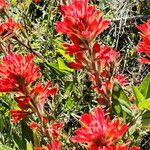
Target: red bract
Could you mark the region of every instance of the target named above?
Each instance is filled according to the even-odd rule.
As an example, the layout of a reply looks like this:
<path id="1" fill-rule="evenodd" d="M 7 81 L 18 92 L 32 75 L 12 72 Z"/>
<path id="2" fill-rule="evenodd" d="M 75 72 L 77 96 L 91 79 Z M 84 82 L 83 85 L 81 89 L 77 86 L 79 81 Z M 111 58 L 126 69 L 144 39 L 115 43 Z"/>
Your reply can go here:
<path id="1" fill-rule="evenodd" d="M 33 121 L 28 125 L 31 129 L 35 130 L 39 128 L 40 126 L 40 125 Z"/>
<path id="2" fill-rule="evenodd" d="M 121 144 L 117 144 L 117 145 L 112 147 L 112 149 L 110 149 L 110 150 L 140 150 L 140 148 L 139 147 L 133 146 L 131 148 L 129 148 L 129 143 L 126 143 L 126 144 L 122 145 Z M 108 149 L 109 150 L 109 149 Z"/>
<path id="3" fill-rule="evenodd" d="M 101 45 L 97 43 L 95 43 L 93 47 L 88 49 L 88 54 L 89 52 L 91 56 L 86 56 L 86 52 L 87 50 L 86 48 L 82 48 L 78 46 L 74 45 L 70 46 L 66 45 L 65 43 L 65 46 L 67 46 L 66 53 L 73 54 L 75 54 L 75 62 L 71 62 L 69 63 L 69 67 L 76 69 L 87 68 L 87 70 L 92 70 L 93 68 L 93 67 L 98 71 L 99 75 L 103 75 L 103 74 L 107 67 L 114 67 L 116 66 L 118 62 L 117 62 L 119 55 L 119 53 L 114 49 L 113 49 L 106 45 Z"/>
<path id="4" fill-rule="evenodd" d="M 137 51 L 141 53 L 142 52 L 146 54 L 149 58 L 149 60 L 145 58 L 140 58 L 140 62 L 145 63 L 150 63 L 150 19 L 145 23 L 137 26 L 137 28 L 142 32 L 140 33 L 142 40 L 143 41 L 139 42 L 138 46 Z"/>
<path id="5" fill-rule="evenodd" d="M 34 150 L 61 150 L 61 146 L 60 141 L 56 140 L 53 140 L 52 142 L 51 140 L 51 144 L 47 144 L 45 148 L 37 148 Z"/>
<path id="6" fill-rule="evenodd" d="M 61 146 L 60 141 L 56 140 L 54 140 L 51 142 L 51 146 L 50 144 L 47 144 L 47 146 L 48 150 L 61 150 Z"/>
<path id="7" fill-rule="evenodd" d="M 17 23 L 11 18 L 9 18 L 9 19 L 4 22 L 5 23 L 0 24 L 0 37 L 4 39 L 5 38 L 13 34 L 14 31 L 17 30 L 21 29 L 21 24 Z"/>
<path id="8" fill-rule="evenodd" d="M 120 74 L 116 74 L 114 77 L 114 79 L 118 80 L 118 81 L 121 85 L 125 85 L 127 82 L 124 76 L 125 75 Z"/>
<path id="9" fill-rule="evenodd" d="M 40 114 L 44 115 L 44 105 L 47 99 L 47 97 L 49 97 L 51 95 L 55 94 L 57 92 L 57 88 L 56 87 L 48 88 L 53 85 L 52 84 L 50 81 L 45 85 L 47 86 L 43 87 L 41 83 L 36 83 L 36 84 L 30 94 L 31 94 L 31 96 L 34 101 L 34 103 L 40 112 Z"/>
<path id="10" fill-rule="evenodd" d="M 21 120 L 25 117 L 31 114 L 31 112 L 26 112 L 19 110 L 10 110 L 11 117 L 14 118 L 10 121 L 14 123 L 15 123 Z"/>
<path id="11" fill-rule="evenodd" d="M 0 65 L 0 92 L 14 92 L 18 91 L 24 93 L 28 92 L 27 91 L 27 87 L 34 81 L 38 78 L 40 77 L 39 68 L 33 62 L 33 57 L 35 57 L 31 54 L 29 54 L 25 56 L 19 55 L 21 54 L 16 54 L 12 52 L 9 53 L 9 54 L 3 57 L 1 62 Z"/>
<path id="12" fill-rule="evenodd" d="M 19 108 L 23 110 L 27 109 L 29 106 L 30 98 L 29 97 L 19 96 L 20 97 L 16 97 L 15 100 L 17 101 L 18 105 Z"/>
<path id="13" fill-rule="evenodd" d="M 52 135 L 54 139 L 57 139 L 59 135 L 59 134 L 61 131 L 64 125 L 64 122 L 60 122 L 62 123 L 53 123 L 50 128 L 49 130 L 48 128 L 48 133 L 49 131 Z"/>
<path id="14" fill-rule="evenodd" d="M 34 0 L 35 3 L 40 3 L 42 1 L 40 0 Z"/>
<path id="15" fill-rule="evenodd" d="M 121 138 L 126 131 L 128 127 L 126 124 L 122 125 L 120 125 L 120 121 L 121 120 L 117 119 L 114 121 L 110 121 L 110 118 L 108 117 L 105 119 L 103 110 L 101 108 L 97 108 L 94 110 L 94 114 L 91 113 L 82 115 L 80 119 L 80 120 L 82 127 L 76 130 L 75 132 L 77 135 L 71 138 L 71 140 L 72 142 L 87 143 L 88 150 L 99 150 L 108 148 L 107 149 L 112 146 L 117 142 L 117 140 Z"/>
<path id="16" fill-rule="evenodd" d="M 85 67 L 88 61 L 85 54 L 82 52 L 78 53 L 77 53 L 75 57 L 76 57 L 75 60 L 75 62 L 69 62 L 68 65 L 70 68 L 77 69 L 77 70 L 82 68 L 86 68 Z"/>
<path id="17" fill-rule="evenodd" d="M 7 0 L 0 0 L 0 10 L 5 9 L 7 9 L 9 5 L 6 1 Z"/>
<path id="18" fill-rule="evenodd" d="M 146 64 L 150 64 L 150 60 L 146 58 L 142 57 L 141 57 L 137 59 L 139 60 L 138 61 L 141 63 Z"/>
<path id="19" fill-rule="evenodd" d="M 106 65 L 107 66 L 110 66 L 110 68 L 112 64 L 114 67 L 117 63 L 117 60 L 119 56 L 119 53 L 114 49 L 113 49 L 110 47 L 106 45 L 101 45 L 96 42 L 93 47 L 92 53 L 93 53 L 94 56 L 95 54 L 94 60 L 97 61 L 98 61 L 98 62 L 102 68 L 101 69 L 101 70 L 105 70 Z"/>
<path id="20" fill-rule="evenodd" d="M 61 21 L 56 22 L 56 28 L 57 32 L 63 33 L 68 35 L 69 36 L 75 36 L 82 40 L 86 39 L 89 43 L 90 42 L 99 34 L 105 29 L 107 28 L 110 22 L 108 20 L 104 20 L 101 15 L 101 12 L 98 10 L 93 6 L 89 6 L 88 4 L 88 0 L 73 0 L 71 4 L 69 5 L 62 5 L 60 9 L 63 16 L 63 20 Z"/>

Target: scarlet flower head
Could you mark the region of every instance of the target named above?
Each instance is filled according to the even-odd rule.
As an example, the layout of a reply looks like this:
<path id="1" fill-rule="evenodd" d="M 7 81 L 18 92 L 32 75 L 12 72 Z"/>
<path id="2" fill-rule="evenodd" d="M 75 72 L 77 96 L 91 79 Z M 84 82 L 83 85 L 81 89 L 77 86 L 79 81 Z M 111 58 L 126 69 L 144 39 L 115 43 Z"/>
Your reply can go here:
<path id="1" fill-rule="evenodd" d="M 6 0 L 0 0 L 0 10 L 7 9 L 9 5 Z"/>
<path id="2" fill-rule="evenodd" d="M 17 30 L 21 29 L 21 24 L 20 23 L 16 23 L 12 18 L 10 18 L 1 24 L 0 25 L 0 37 L 3 39 L 9 36 L 13 35 L 14 31 Z"/>
<path id="3" fill-rule="evenodd" d="M 63 16 L 63 20 L 61 21 L 56 22 L 56 28 L 57 32 L 63 33 L 66 34 L 71 37 L 73 36 L 78 38 L 82 40 L 86 39 L 89 43 L 90 42 L 105 29 L 107 28 L 110 23 L 108 20 L 104 20 L 102 16 L 101 17 L 101 12 L 94 7 L 96 6 L 89 6 L 88 4 L 88 0 L 73 0 L 71 4 L 67 5 L 62 5 L 60 9 Z"/>
<path id="4" fill-rule="evenodd" d="M 33 54 L 29 54 L 25 56 L 23 56 L 19 54 L 11 52 L 10 53 L 2 58 L 0 65 L 0 92 L 19 92 L 26 93 L 27 87 L 38 78 L 40 77 L 39 67 L 34 64 L 33 61 Z"/>
<path id="5" fill-rule="evenodd" d="M 110 121 L 110 118 L 108 117 L 105 119 L 103 110 L 100 108 L 95 108 L 94 113 L 94 114 L 91 113 L 87 114 L 83 114 L 80 119 L 80 120 L 82 127 L 76 130 L 75 133 L 78 134 L 71 138 L 72 143 L 73 142 L 86 143 L 88 148 L 86 149 L 89 150 L 97 150 L 106 149 L 114 145 L 123 135 L 126 131 L 128 127 L 126 124 L 122 125 L 120 125 L 120 120 L 118 119 L 114 121 Z"/>
<path id="6" fill-rule="evenodd" d="M 138 43 L 138 45 L 137 52 L 141 53 L 141 52 L 146 54 L 148 58 L 148 59 L 142 57 L 138 60 L 142 63 L 146 63 L 150 64 L 150 18 L 148 21 L 143 24 L 138 25 L 137 28 L 141 31 L 140 35 L 142 39 L 142 41 Z"/>

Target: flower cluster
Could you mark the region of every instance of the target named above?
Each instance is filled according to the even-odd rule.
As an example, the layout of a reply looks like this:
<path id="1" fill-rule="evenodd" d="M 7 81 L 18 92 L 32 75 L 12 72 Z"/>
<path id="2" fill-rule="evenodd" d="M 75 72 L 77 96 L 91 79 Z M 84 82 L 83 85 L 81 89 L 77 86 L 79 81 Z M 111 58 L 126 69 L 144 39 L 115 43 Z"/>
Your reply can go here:
<path id="1" fill-rule="evenodd" d="M 32 83 L 36 81 L 40 76 L 39 67 L 34 64 L 33 59 L 33 54 L 29 54 L 25 56 L 16 53 L 10 52 L 9 54 L 3 57 L 1 62 L 0 65 L 0 92 L 14 92 L 18 95 L 15 98 L 16 101 L 20 110 L 11 110 L 10 112 L 13 118 L 12 122 L 17 122 L 21 119 L 30 114 L 37 109 L 39 112 L 40 110 L 40 115 L 43 116 L 44 112 L 43 108 L 46 101 L 47 97 L 57 92 L 57 88 L 48 88 L 53 85 L 52 84 L 51 82 L 47 82 L 49 83 L 44 87 L 39 83 L 38 83 L 33 87 L 32 88 Z M 36 109 L 31 111 L 25 111 L 31 106 L 36 108 Z"/>
<path id="2" fill-rule="evenodd" d="M 52 138 L 51 144 L 47 145 L 48 149 L 50 150 L 55 148 L 56 150 L 60 150 L 60 143 L 58 139 L 58 137 L 63 126 L 63 122 L 59 123 L 55 122 L 50 125 L 49 122 L 48 117 L 50 117 L 45 115 L 47 114 L 45 111 L 44 106 L 46 102 L 48 97 L 57 92 L 57 88 L 55 87 L 49 88 L 52 86 L 52 82 L 48 82 L 44 88 L 41 83 L 36 82 L 36 81 L 41 75 L 39 69 L 39 67 L 34 64 L 33 59 L 33 54 L 29 54 L 25 56 L 16 53 L 10 52 L 10 53 L 3 57 L 1 62 L 0 65 L 0 92 L 15 92 L 17 96 L 15 98 L 19 108 L 18 110 L 10 110 L 11 117 L 14 119 L 10 120 L 14 123 L 15 123 L 27 116 L 32 114 L 34 113 L 38 115 L 39 119 L 44 125 L 44 126 L 33 121 L 29 124 L 29 126 L 33 131 L 37 131 L 37 133 L 43 132 L 44 130 L 44 135 L 51 139 Z M 32 82 L 37 83 L 33 86 Z"/>
<path id="3" fill-rule="evenodd" d="M 116 79 L 120 82 L 119 78 L 116 78 L 117 75 L 111 73 L 113 72 L 112 70 L 118 66 L 119 51 L 118 53 L 115 49 L 110 48 L 108 45 L 102 45 L 97 42 L 93 42 L 94 39 L 103 31 L 109 26 L 110 22 L 109 20 L 105 20 L 101 15 L 101 12 L 98 10 L 93 6 L 89 6 L 88 4 L 88 0 L 73 0 L 71 4 L 67 5 L 62 5 L 60 8 L 62 15 L 62 21 L 60 21 L 56 22 L 56 30 L 60 33 L 67 34 L 70 39 L 71 39 L 72 43 L 73 44 L 69 44 L 67 43 L 63 44 L 66 49 L 66 53 L 75 56 L 75 60 L 73 62 L 69 62 L 68 65 L 70 68 L 79 69 L 86 69 L 89 75 L 89 77 L 93 84 L 92 87 L 96 91 L 101 94 L 101 98 L 109 102 L 110 99 L 108 95 L 110 95 L 112 87 L 113 87 L 114 79 Z M 122 76 L 122 81 L 126 79 L 123 79 L 123 75 L 119 75 Z"/>
<path id="4" fill-rule="evenodd" d="M 109 117 L 105 118 L 103 110 L 100 108 L 95 108 L 94 113 L 84 114 L 81 116 L 80 120 L 82 127 L 76 130 L 75 133 L 78 134 L 71 138 L 71 141 L 74 142 L 84 143 L 86 144 L 87 150 L 128 150 L 129 144 L 130 143 L 124 144 L 126 145 L 116 144 L 117 142 L 123 135 L 126 131 L 128 127 L 127 124 L 125 124 L 121 125 L 119 119 L 114 120 L 116 121 L 111 121 Z M 135 146 L 134 150 L 139 150 L 139 148 Z M 129 149 L 132 150 L 133 150 L 133 147 Z"/>
<path id="5" fill-rule="evenodd" d="M 7 37 L 13 36 L 14 34 L 13 35 L 14 31 L 21 29 L 21 24 L 20 23 L 16 23 L 12 18 L 10 18 L 4 22 L 0 24 L 0 37 L 3 39 Z"/>
<path id="6" fill-rule="evenodd" d="M 0 0 L 0 11 L 8 8 L 9 6 L 9 4 L 5 1 L 7 0 Z"/>
<path id="7" fill-rule="evenodd" d="M 110 22 L 108 20 L 104 20 L 101 15 L 101 12 L 98 10 L 93 6 L 88 6 L 88 0 L 73 0 L 72 3 L 72 4 L 65 6 L 67 5 L 62 5 L 61 8 L 60 7 L 63 16 L 63 20 L 60 22 L 61 21 L 56 22 L 56 28 L 57 32 L 63 33 L 68 35 L 72 40 L 74 42 L 78 42 L 78 44 L 83 42 L 83 39 L 86 43 L 86 41 L 90 42 L 99 34 L 105 29 L 107 28 Z"/>
<path id="8" fill-rule="evenodd" d="M 34 64 L 33 61 L 33 54 L 28 54 L 27 56 L 23 56 L 19 54 L 16 54 L 12 52 L 9 53 L 9 54 L 3 57 L 1 62 L 0 65 L 0 91 L 3 92 L 17 92 L 19 91 L 26 94 L 28 86 L 33 82 L 40 77 L 39 67 Z"/>
<path id="9" fill-rule="evenodd" d="M 140 35 L 142 39 L 142 41 L 138 43 L 138 45 L 137 52 L 147 54 L 145 55 L 149 58 L 148 59 L 143 57 L 139 58 L 139 61 L 143 63 L 147 63 L 150 64 L 150 18 L 148 21 L 143 24 L 138 25 L 137 28 L 141 31 Z"/>

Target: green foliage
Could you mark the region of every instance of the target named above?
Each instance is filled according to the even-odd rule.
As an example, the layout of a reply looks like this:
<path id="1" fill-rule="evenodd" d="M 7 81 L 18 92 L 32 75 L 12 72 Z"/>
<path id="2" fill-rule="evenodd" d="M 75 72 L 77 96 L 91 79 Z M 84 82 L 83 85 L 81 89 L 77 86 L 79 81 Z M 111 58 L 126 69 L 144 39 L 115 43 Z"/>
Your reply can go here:
<path id="1" fill-rule="evenodd" d="M 140 110 L 143 112 L 142 115 L 142 125 L 148 127 L 149 129 L 150 125 L 150 74 L 148 74 L 143 80 L 143 82 L 138 86 L 133 86 L 133 90 L 135 97 L 135 102 Z"/>
<path id="2" fill-rule="evenodd" d="M 142 83 L 138 86 L 137 87 L 135 86 L 133 87 L 133 91 L 136 99 L 135 100 L 137 101 L 135 101 L 137 105 L 139 108 L 139 109 L 143 110 L 147 109 L 145 110 L 149 110 L 150 108 L 150 91 L 149 93 L 150 89 L 150 74 L 148 74 L 144 79 Z"/>
<path id="3" fill-rule="evenodd" d="M 115 83 L 112 91 L 112 100 L 114 111 L 116 112 L 117 116 L 123 117 L 125 119 L 128 113 L 129 116 L 132 116 L 131 104 L 128 97 L 122 88 L 119 84 Z"/>
<path id="4" fill-rule="evenodd" d="M 1 145 L 0 143 L 0 150 L 15 150 L 5 145 Z"/>

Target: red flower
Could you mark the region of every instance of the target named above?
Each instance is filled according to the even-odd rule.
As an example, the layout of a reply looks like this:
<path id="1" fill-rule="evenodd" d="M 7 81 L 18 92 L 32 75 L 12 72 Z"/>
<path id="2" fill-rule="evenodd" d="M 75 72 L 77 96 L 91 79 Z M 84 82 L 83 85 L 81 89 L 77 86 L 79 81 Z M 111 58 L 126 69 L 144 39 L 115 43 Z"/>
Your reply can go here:
<path id="1" fill-rule="evenodd" d="M 73 45 L 67 44 L 63 44 L 64 47 L 66 47 L 66 54 L 75 54 L 80 53 L 84 50 L 77 44 L 71 44 Z"/>
<path id="2" fill-rule="evenodd" d="M 34 0 L 35 3 L 40 3 L 42 1 L 40 0 Z"/>
<path id="3" fill-rule="evenodd" d="M 34 150 L 61 150 L 61 146 L 60 141 L 56 140 L 53 140 L 52 142 L 51 140 L 51 144 L 47 144 L 45 148 L 37 148 Z"/>
<path id="4" fill-rule="evenodd" d="M 133 146 L 128 150 L 140 150 L 140 148 L 135 146 Z"/>
<path id="5" fill-rule="evenodd" d="M 61 150 L 61 146 L 60 141 L 56 140 L 52 140 L 54 141 L 51 141 L 51 146 L 49 143 L 47 146 L 48 150 Z"/>
<path id="6" fill-rule="evenodd" d="M 111 64 L 115 65 L 119 56 L 119 53 L 114 49 L 113 49 L 110 47 L 106 45 L 101 45 L 96 42 L 93 47 L 93 52 L 95 55 L 95 59 L 97 62 L 98 60 L 101 65 L 102 68 L 102 66 L 105 67 L 109 65 L 110 66 Z"/>
<path id="7" fill-rule="evenodd" d="M 139 57 L 141 58 L 138 58 L 138 61 L 141 63 L 146 64 L 150 64 L 150 60 L 143 57 Z"/>
<path id="8" fill-rule="evenodd" d="M 1 24 L 0 25 L 0 36 L 1 38 L 5 38 L 11 35 L 12 35 L 12 34 L 15 30 L 19 30 L 21 28 L 21 24 L 15 22 L 15 20 L 14 22 L 12 18 L 9 18 L 8 20 Z"/>
<path id="9" fill-rule="evenodd" d="M 51 95 L 55 94 L 57 92 L 57 88 L 56 87 L 48 88 L 53 85 L 52 84 L 50 81 L 49 81 L 44 88 L 41 84 L 42 83 L 36 83 L 36 84 L 30 94 L 34 101 L 34 103 L 37 107 L 40 112 L 41 115 L 44 115 L 44 105 L 47 99 L 47 97 L 49 97 Z"/>
<path id="10" fill-rule="evenodd" d="M 122 136 L 126 131 L 128 127 L 126 124 L 125 124 L 121 126 L 120 124 L 120 120 L 118 119 L 112 122 L 111 122 L 109 117 L 108 117 L 105 119 L 103 110 L 101 108 L 97 108 L 94 110 L 94 114 L 91 113 L 82 115 L 80 119 L 82 127 L 76 130 L 75 132 L 77 135 L 71 138 L 71 140 L 72 142 L 87 143 L 88 150 L 99 150 L 107 148 L 109 150 L 108 148 L 114 145 L 117 141 L 117 140 L 121 138 Z"/>
<path id="11" fill-rule="evenodd" d="M 73 0 L 71 4 L 69 5 L 62 5 L 60 9 L 63 16 L 63 20 L 61 21 L 56 22 L 56 28 L 57 32 L 63 33 L 68 35 L 71 36 L 73 35 L 77 37 L 82 40 L 86 39 L 89 43 L 90 42 L 99 34 L 105 29 L 107 28 L 110 22 L 108 20 L 104 20 L 101 15 L 101 12 L 98 10 L 93 6 L 88 6 L 88 0 Z"/>
<path id="12" fill-rule="evenodd" d="M 39 128 L 40 127 L 36 122 L 32 121 L 28 126 L 33 130 L 35 130 Z"/>
<path id="13" fill-rule="evenodd" d="M 17 101 L 18 105 L 18 107 L 22 110 L 24 110 L 28 108 L 29 106 L 30 98 L 29 97 L 19 96 L 20 97 L 16 97 L 15 100 Z"/>
<path id="14" fill-rule="evenodd" d="M 143 33 L 140 33 L 142 40 L 143 41 L 139 42 L 137 50 L 137 52 L 138 52 L 142 53 L 141 52 L 145 53 L 150 59 L 150 19 L 145 23 L 137 26 L 137 28 Z M 145 58 L 140 58 L 140 62 L 145 63 L 150 63 L 150 60 L 146 59 L 147 58 L 143 59 Z"/>
<path id="15" fill-rule="evenodd" d="M 33 62 L 33 57 L 35 57 L 31 54 L 26 55 L 28 56 L 23 56 L 19 54 L 16 54 L 12 52 L 11 51 L 8 55 L 4 56 L 0 64 L 0 92 L 14 92 L 18 91 L 24 93 L 28 92 L 27 91 L 27 87 L 34 81 L 38 78 L 40 77 L 39 68 Z"/>
<path id="16" fill-rule="evenodd" d="M 26 112 L 18 110 L 10 110 L 11 117 L 14 118 L 10 121 L 14 123 L 15 123 L 21 120 L 25 117 L 31 114 L 31 112 Z"/>
<path id="17" fill-rule="evenodd" d="M 5 0 L 0 0 L 0 10 L 5 9 L 7 9 L 9 5 Z"/>
<path id="18" fill-rule="evenodd" d="M 116 74 L 114 77 L 115 80 L 116 78 L 121 85 L 125 85 L 127 82 L 124 76 L 125 75 L 120 74 Z"/>
<path id="19" fill-rule="evenodd" d="M 120 144 L 118 144 L 116 146 L 111 147 L 110 149 L 108 149 L 108 150 L 140 150 L 140 148 L 139 147 L 133 146 L 131 148 L 129 148 L 129 145 L 130 143 L 129 142 L 123 145 Z M 107 149 L 106 149 L 107 150 Z"/>

